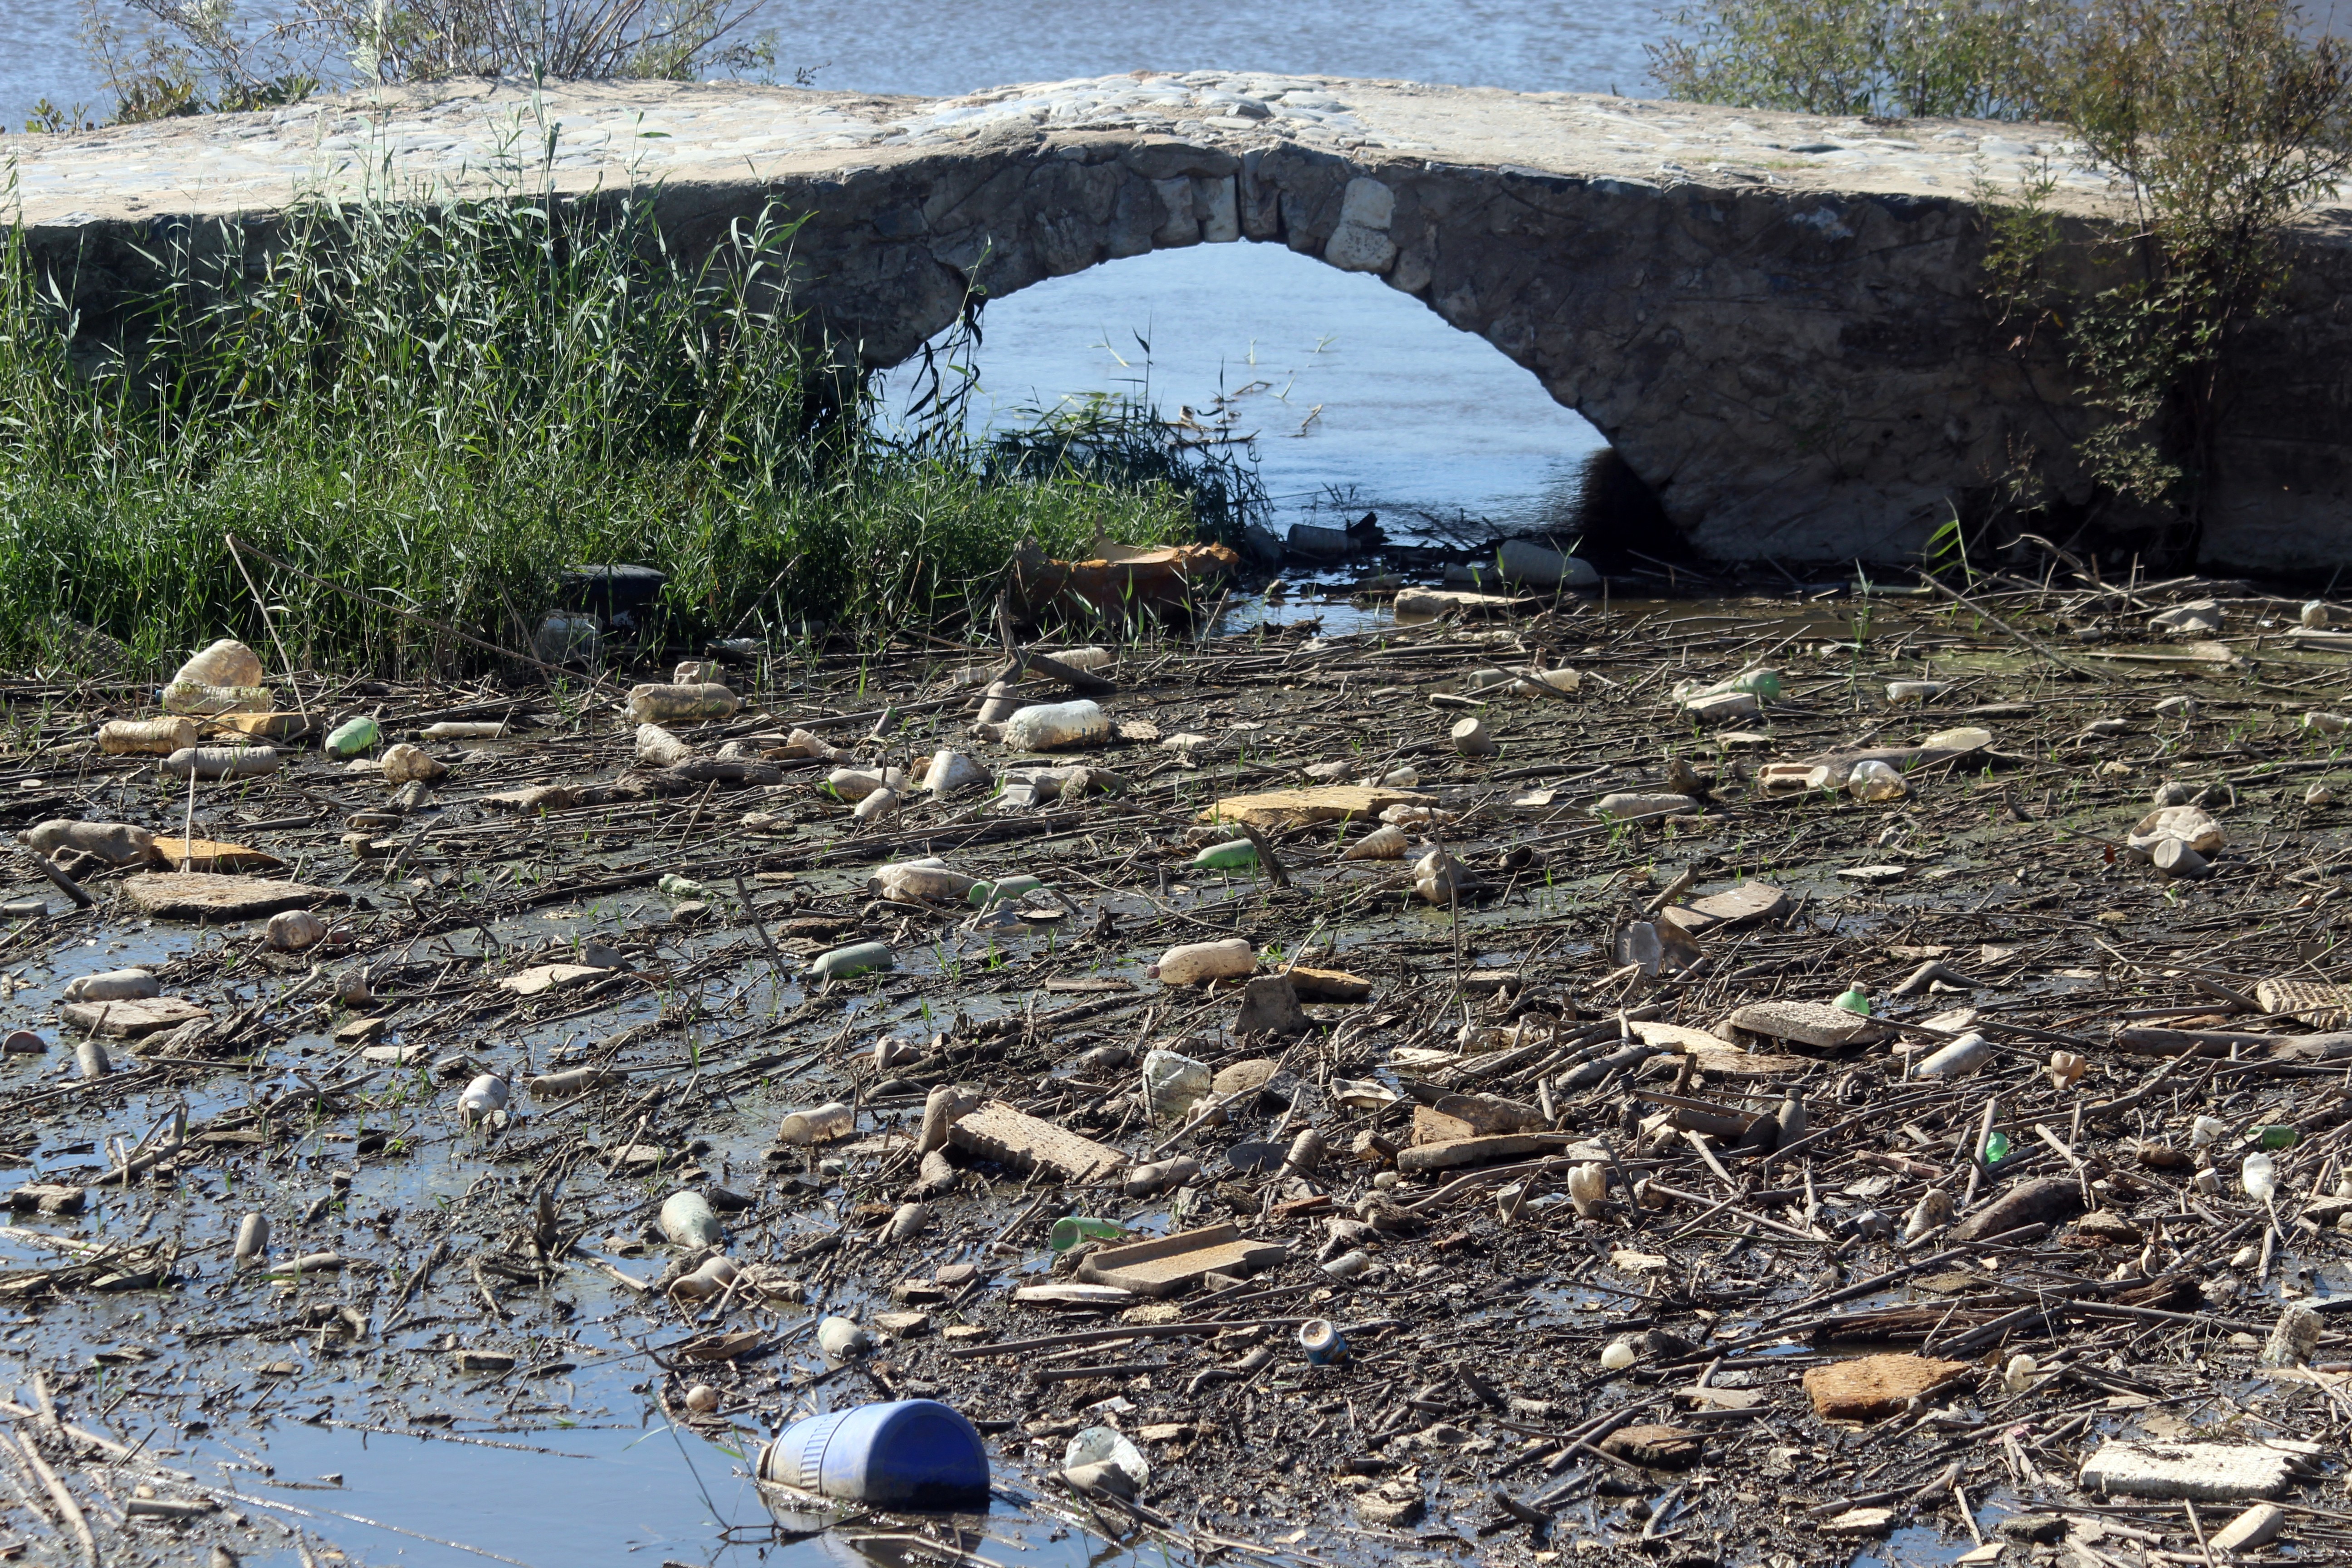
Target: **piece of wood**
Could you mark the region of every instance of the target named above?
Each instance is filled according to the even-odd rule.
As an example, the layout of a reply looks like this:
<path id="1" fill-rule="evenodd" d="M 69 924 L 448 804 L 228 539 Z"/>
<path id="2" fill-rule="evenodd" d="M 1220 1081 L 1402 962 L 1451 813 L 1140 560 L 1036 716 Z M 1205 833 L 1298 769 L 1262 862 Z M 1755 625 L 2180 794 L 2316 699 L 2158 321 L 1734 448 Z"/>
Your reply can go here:
<path id="1" fill-rule="evenodd" d="M 1787 910 L 1790 902 L 1785 890 L 1761 882 L 1748 882 L 1726 891 L 1699 898 L 1682 904 L 1669 904 L 1664 916 L 1695 936 L 1717 926 L 1728 927 L 1777 917 Z"/>
<path id="2" fill-rule="evenodd" d="M 1538 1108 L 1495 1096 L 1469 1094 L 1448 1094 L 1433 1103 L 1415 1106 L 1412 1142 L 1415 1146 L 1454 1142 L 1485 1136 L 1531 1131 L 1544 1128 L 1546 1120 Z"/>
<path id="3" fill-rule="evenodd" d="M 285 861 L 264 851 L 234 843 L 159 837 L 152 840 L 153 858 L 173 869 L 233 874 L 284 868 Z"/>
<path id="4" fill-rule="evenodd" d="M 2250 1500 L 2274 1498 L 2286 1489 L 2295 1471 L 2295 1455 L 2265 1446 L 2210 1443 L 2130 1442 L 2109 1438 L 2081 1468 L 2080 1483 L 2085 1490 L 2125 1496 L 2207 1501 Z"/>
<path id="5" fill-rule="evenodd" d="M 1418 1145 L 1399 1152 L 1397 1168 L 1406 1174 L 1527 1158 L 1565 1148 L 1577 1140 L 1565 1133 L 1512 1133 L 1466 1138 L 1445 1142 Z"/>
<path id="6" fill-rule="evenodd" d="M 1826 1419 L 1862 1421 L 1875 1419 L 1905 1409 L 1912 1399 L 1927 1394 L 1969 1373 L 1969 1364 L 1898 1352 L 1860 1357 L 1814 1367 L 1804 1374 L 1803 1386 L 1818 1415 Z"/>
<path id="7" fill-rule="evenodd" d="M 308 735 L 315 726 L 312 720 L 299 711 L 273 711 L 224 713 L 207 718 L 204 722 L 215 731 L 226 731 L 255 738 L 278 741 L 297 739 Z"/>
<path id="8" fill-rule="evenodd" d="M 2352 1015 L 2352 988 L 2329 983 L 2287 978 L 2264 978 L 2255 986 L 2255 998 L 2263 1013 L 2271 1015 L 2291 1015 L 2317 1030 L 2339 1029 Z"/>
<path id="9" fill-rule="evenodd" d="M 1118 1286 L 1088 1282 L 1059 1283 L 1024 1287 L 1013 1291 L 1013 1301 L 1024 1305 L 1109 1309 L 1131 1306 L 1140 1299 L 1135 1291 Z"/>
<path id="10" fill-rule="evenodd" d="M 1751 1003 L 1734 1011 L 1729 1021 L 1732 1026 L 1745 1032 L 1825 1049 L 1835 1049 L 1878 1040 L 1886 1033 L 1885 1026 L 1865 1016 L 1829 1004 L 1785 1001 Z"/>
<path id="11" fill-rule="evenodd" d="M 1097 1250 L 1082 1260 L 1077 1270 L 1081 1280 L 1121 1288 L 1141 1296 L 1158 1298 L 1174 1295 L 1196 1284 L 1212 1272 L 1244 1276 L 1280 1260 L 1288 1251 L 1283 1244 L 1244 1239 L 1238 1225 L 1230 1223 Z"/>
<path id="12" fill-rule="evenodd" d="M 1513 615 L 1538 602 L 1532 598 L 1416 587 L 1399 590 L 1393 600 L 1393 611 L 1400 616 L 1436 616 L 1456 611 L 1468 615 L 1486 614 Z"/>
<path id="13" fill-rule="evenodd" d="M 966 1152 L 1021 1171 L 1042 1168 L 1069 1182 L 1086 1184 L 1107 1178 L 1126 1163 L 1127 1156 L 1119 1151 L 1029 1115 L 1003 1101 L 991 1100 L 954 1121 L 949 1131 L 949 1141 Z"/>
<path id="14" fill-rule="evenodd" d="M 1393 805 L 1434 805 L 1434 797 L 1416 791 L 1357 785 L 1328 785 L 1273 791 L 1222 798 L 1200 815 L 1202 822 L 1235 821 L 1267 830 L 1284 830 L 1319 823 L 1375 816 Z"/>
<path id="15" fill-rule="evenodd" d="M 349 894 L 291 881 L 202 872 L 158 872 L 134 874 L 124 881 L 124 894 L 140 911 L 154 919 L 226 923 L 263 918 L 284 910 L 349 902 Z"/>
<path id="16" fill-rule="evenodd" d="M 498 983 L 500 988 L 520 996 L 531 997 L 550 992 L 572 988 L 613 974 L 613 970 L 572 963 L 555 963 L 535 966 L 502 979 Z"/>
<path id="17" fill-rule="evenodd" d="M 60 1007 L 60 1016 L 67 1024 L 89 1032 L 123 1038 L 138 1038 L 212 1016 L 208 1010 L 184 998 L 160 996 L 109 1002 L 69 1003 Z"/>
<path id="18" fill-rule="evenodd" d="M 1286 972 L 1299 1000 L 1340 1003 L 1356 1003 L 1368 999 L 1373 989 L 1373 982 L 1345 972 L 1295 966 Z"/>

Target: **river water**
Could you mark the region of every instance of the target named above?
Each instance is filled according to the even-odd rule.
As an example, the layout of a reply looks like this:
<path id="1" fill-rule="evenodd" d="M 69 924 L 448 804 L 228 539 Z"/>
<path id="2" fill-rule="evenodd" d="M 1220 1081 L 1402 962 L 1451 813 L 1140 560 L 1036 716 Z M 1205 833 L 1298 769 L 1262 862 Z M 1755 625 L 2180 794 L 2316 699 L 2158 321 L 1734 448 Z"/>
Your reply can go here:
<path id="1" fill-rule="evenodd" d="M 1157 254 L 1040 285 L 987 306 L 974 418 L 1001 421 L 1086 392 L 1147 393 L 1169 412 L 1236 395 L 1234 430 L 1259 437 L 1252 449 L 1280 522 L 1377 510 L 1393 531 L 1458 536 L 1538 529 L 1562 517 L 1600 435 L 1494 349 L 1368 277 L 1344 275 L 1276 247 L 1239 244 Z M 1382 0 L 1345 10 L 1294 0 L 1205 8 L 1117 0 L 1076 6 L 1049 0 L 928 0 L 883 17 L 864 4 L 772 0 L 751 27 L 774 32 L 780 76 L 805 70 L 820 87 L 940 96 L 997 84 L 1150 69 L 1231 67 L 1548 89 L 1642 91 L 1646 79 L 1643 44 L 1659 32 L 1654 0 Z M 79 41 L 80 0 L 9 0 L 0 39 L 0 125 L 18 126 L 37 99 L 104 106 L 107 95 Z"/>

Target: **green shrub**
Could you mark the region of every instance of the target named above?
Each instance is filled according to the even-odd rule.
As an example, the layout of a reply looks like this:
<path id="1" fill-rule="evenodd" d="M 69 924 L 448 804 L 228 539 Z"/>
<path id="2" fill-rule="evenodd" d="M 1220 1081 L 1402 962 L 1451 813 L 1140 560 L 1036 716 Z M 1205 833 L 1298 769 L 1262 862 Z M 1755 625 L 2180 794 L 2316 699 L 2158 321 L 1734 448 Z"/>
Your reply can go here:
<path id="1" fill-rule="evenodd" d="M 793 226 L 777 215 L 740 226 L 706 258 L 690 261 L 667 249 L 646 200 L 504 200 L 438 205 L 383 197 L 296 208 L 267 253 L 247 255 L 241 225 L 219 225 L 152 258 L 164 284 L 93 373 L 69 354 L 73 322 L 11 228 L 0 261 L 0 659 L 27 658 L 55 615 L 102 628 L 158 662 L 226 632 L 258 642 L 267 628 L 223 541 L 228 532 L 335 583 L 509 647 L 525 647 L 565 564 L 637 560 L 669 573 L 657 630 L 676 641 L 739 635 L 813 616 L 877 633 L 983 604 L 1023 536 L 1066 552 L 1101 535 L 1141 544 L 1188 537 L 1192 503 L 1177 482 L 1078 471 L 1006 472 L 951 440 L 902 451 L 872 437 L 861 381 L 838 368 L 791 307 L 780 273 Z M 454 669 L 480 660 L 427 626 L 297 579 L 259 574 L 281 635 L 303 659 L 386 672 Z"/>

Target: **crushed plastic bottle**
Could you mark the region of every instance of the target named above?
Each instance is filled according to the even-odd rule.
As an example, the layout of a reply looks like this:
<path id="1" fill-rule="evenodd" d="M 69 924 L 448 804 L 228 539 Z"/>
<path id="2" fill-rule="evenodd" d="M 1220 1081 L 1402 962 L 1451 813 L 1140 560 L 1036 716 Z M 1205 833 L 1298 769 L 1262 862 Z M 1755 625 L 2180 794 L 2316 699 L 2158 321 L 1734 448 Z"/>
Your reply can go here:
<path id="1" fill-rule="evenodd" d="M 707 900 L 709 896 L 709 889 L 705 884 L 675 873 L 662 875 L 656 885 L 657 892 L 665 899 L 674 901 Z"/>
<path id="2" fill-rule="evenodd" d="M 1846 782 L 1847 792 L 1858 801 L 1874 804 L 1902 799 L 1909 794 L 1909 787 L 1898 771 L 1883 760 L 1868 759 L 1855 764 Z"/>
<path id="3" fill-rule="evenodd" d="M 1147 1110 L 1155 1121 L 1168 1121 L 1185 1116 L 1195 1104 L 1212 1092 L 1213 1071 L 1205 1063 L 1159 1047 L 1147 1053 L 1140 1071 Z"/>

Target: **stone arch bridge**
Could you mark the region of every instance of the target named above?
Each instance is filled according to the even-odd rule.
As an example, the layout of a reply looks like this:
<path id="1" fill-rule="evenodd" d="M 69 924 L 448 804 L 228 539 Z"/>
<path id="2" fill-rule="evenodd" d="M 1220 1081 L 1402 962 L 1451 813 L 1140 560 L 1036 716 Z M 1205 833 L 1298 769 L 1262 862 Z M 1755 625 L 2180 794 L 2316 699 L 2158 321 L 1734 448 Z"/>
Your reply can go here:
<path id="1" fill-rule="evenodd" d="M 304 192 L 350 193 L 385 176 L 451 194 L 537 188 L 547 148 L 560 190 L 652 187 L 671 236 L 706 245 L 773 198 L 809 216 L 796 241 L 802 300 L 874 366 L 899 363 L 955 318 L 975 288 L 992 296 L 1151 249 L 1237 241 L 1272 243 L 1383 280 L 1498 348 L 1601 430 L 1697 551 L 1719 559 L 1903 561 L 1954 510 L 1979 503 L 2022 451 L 2065 452 L 2082 426 L 2069 374 L 2045 353 L 2018 353 L 1980 298 L 1981 192 L 2009 189 L 2050 158 L 2062 211 L 2094 216 L 2112 196 L 2048 129 L 1956 121 L 1880 124 L 1598 97 L 1202 70 L 1013 87 L 938 100 L 715 85 L 462 83 L 369 91 L 281 110 L 5 142 L 32 252 L 67 281 L 93 331 L 142 274 L 140 248 L 185 219 L 229 216 L 259 225 Z M 2352 542 L 2352 394 L 2346 353 L 2352 213 L 2330 207 L 2305 226 L 2284 310 L 2246 343 L 2247 377 L 2224 434 L 2202 552 L 2209 562 L 2257 569 L 2334 567 Z"/>

